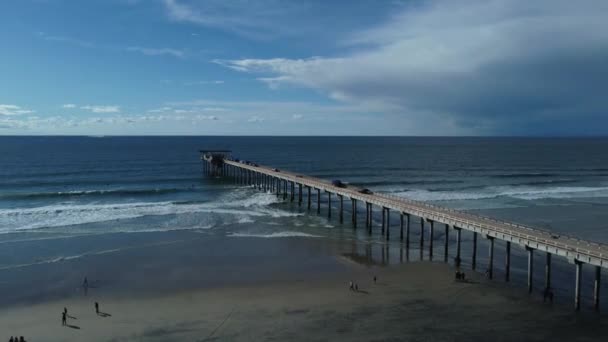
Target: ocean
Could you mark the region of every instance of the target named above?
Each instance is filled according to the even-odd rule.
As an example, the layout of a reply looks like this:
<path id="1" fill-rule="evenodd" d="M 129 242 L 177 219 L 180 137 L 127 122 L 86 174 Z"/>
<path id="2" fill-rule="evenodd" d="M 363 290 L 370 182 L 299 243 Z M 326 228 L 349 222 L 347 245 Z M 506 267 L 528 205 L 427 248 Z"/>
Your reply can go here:
<path id="1" fill-rule="evenodd" d="M 235 157 L 330 180 L 339 179 L 347 183 L 409 198 L 526 224 L 599 242 L 608 242 L 608 153 L 608 138 L 475 138 L 407 137 L 0 137 L 0 306 L 39 301 L 77 294 L 82 277 L 92 278 L 98 293 L 129 296 L 210 286 L 222 286 L 284 278 L 321 276 L 327 272 L 339 272 L 345 267 L 340 257 L 374 266 L 419 261 L 416 220 L 412 221 L 412 249 L 407 253 L 398 238 L 386 243 L 378 232 L 380 210 L 374 207 L 376 232 L 370 237 L 363 228 L 353 229 L 350 223 L 338 224 L 336 214 L 328 220 L 326 202 L 320 215 L 290 202 L 222 178 L 204 177 L 198 149 L 231 149 Z M 570 302 L 575 267 L 555 256 L 553 276 L 558 298 Z M 514 247 L 512 262 L 512 286 L 525 287 L 526 258 L 522 249 Z M 536 260 L 535 286 L 539 292 L 543 285 L 543 255 L 539 252 Z M 500 282 L 504 247 L 496 242 L 495 277 Z M 583 300 L 591 301 L 591 268 L 584 274 Z M 482 238 L 478 249 L 478 270 L 483 270 L 487 248 Z M 464 234 L 463 265 L 466 269 L 471 236 Z M 441 259 L 441 243 L 437 243 L 436 259 Z M 398 215 L 393 215 L 393 229 L 397 229 Z"/>

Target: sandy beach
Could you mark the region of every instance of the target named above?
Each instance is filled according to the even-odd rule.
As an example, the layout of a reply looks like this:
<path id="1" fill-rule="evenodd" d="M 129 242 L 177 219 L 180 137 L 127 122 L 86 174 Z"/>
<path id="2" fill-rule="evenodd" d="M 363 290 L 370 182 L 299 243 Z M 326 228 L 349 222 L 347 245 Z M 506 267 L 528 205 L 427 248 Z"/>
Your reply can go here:
<path id="1" fill-rule="evenodd" d="M 522 288 L 509 288 L 497 282 L 487 282 L 476 275 L 468 282 L 455 282 L 453 269 L 445 264 L 422 262 L 389 267 L 371 268 L 349 264 L 349 272 L 317 279 L 294 279 L 287 281 L 275 281 L 247 287 L 228 287 L 182 292 L 160 297 L 126 298 L 98 298 L 94 295 L 80 296 L 29 306 L 0 310 L 0 323 L 4 337 L 23 335 L 30 341 L 325 341 L 459 341 L 480 340 L 509 341 L 538 341 L 557 340 L 595 341 L 608 335 L 608 328 L 603 317 L 590 312 L 575 313 L 567 303 L 543 304 L 540 296 L 527 296 Z M 76 318 L 68 320 L 69 327 L 61 327 L 61 312 L 67 306 L 69 315 Z M 350 279 L 358 284 L 359 292 L 350 291 L 347 286 Z M 105 316 L 96 315 L 93 304 L 96 300 L 100 302 L 100 310 Z M 372 283 L 374 274 L 378 277 L 377 284 Z"/>

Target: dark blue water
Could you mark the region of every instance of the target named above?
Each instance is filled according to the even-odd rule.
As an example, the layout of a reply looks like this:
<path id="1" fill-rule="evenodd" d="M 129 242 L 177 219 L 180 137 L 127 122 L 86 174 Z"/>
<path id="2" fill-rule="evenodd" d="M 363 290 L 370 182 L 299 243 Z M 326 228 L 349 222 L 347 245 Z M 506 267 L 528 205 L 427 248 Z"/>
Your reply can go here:
<path id="1" fill-rule="evenodd" d="M 31 277 L 33 273 L 62 265 L 62 277 L 78 277 L 87 270 L 70 271 L 75 267 L 90 268 L 91 260 L 117 258 L 115 254 L 151 246 L 153 250 L 177 237 L 184 239 L 245 241 L 266 241 L 248 243 L 250 254 L 258 243 L 279 250 L 286 249 L 298 239 L 322 246 L 321 252 L 313 247 L 301 257 L 345 251 L 341 243 L 373 244 L 374 248 L 386 248 L 377 233 L 371 238 L 361 230 L 355 230 L 327 219 L 325 214 L 310 214 L 296 205 L 282 202 L 274 196 L 236 185 L 224 179 L 203 178 L 198 152 L 202 148 L 232 149 L 237 157 L 328 179 L 338 179 L 374 190 L 533 225 L 602 242 L 608 242 L 606 226 L 608 195 L 608 139 L 538 138 L 512 138 L 279 137 L 0 137 L 0 287 L 13 289 L 24 285 L 14 277 Z M 522 252 L 514 252 L 514 276 L 523 276 L 525 261 Z M 393 240 L 387 263 L 401 262 L 400 243 Z M 563 291 L 567 295 L 570 280 L 568 266 L 564 264 Z M 37 276 L 36 281 L 60 281 L 49 276 Z M 168 258 L 177 265 L 188 258 L 175 259 Z M 236 254 L 236 249 L 227 249 L 226 256 Z M 366 248 L 354 247 L 356 253 Z"/>

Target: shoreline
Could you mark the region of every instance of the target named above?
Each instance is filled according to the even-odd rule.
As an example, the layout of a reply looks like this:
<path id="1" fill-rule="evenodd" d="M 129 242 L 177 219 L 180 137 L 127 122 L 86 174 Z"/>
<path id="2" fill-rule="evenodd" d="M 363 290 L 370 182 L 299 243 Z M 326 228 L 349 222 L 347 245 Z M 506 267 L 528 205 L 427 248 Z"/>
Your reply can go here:
<path id="1" fill-rule="evenodd" d="M 297 277 L 252 285 L 237 285 L 176 292 L 168 295 L 130 298 L 88 296 L 0 310 L 0 326 L 7 337 L 14 334 L 25 336 L 28 341 L 135 341 L 276 340 L 341 340 L 358 341 L 381 340 L 418 340 L 451 341 L 493 338 L 500 341 L 543 340 L 552 339 L 595 340 L 608 334 L 604 316 L 583 312 L 576 313 L 561 304 L 544 304 L 538 298 L 525 295 L 516 288 L 484 280 L 480 275 L 471 273 L 470 283 L 454 282 L 454 268 L 442 263 L 421 262 L 385 267 L 352 266 L 345 272 L 304 279 Z M 60 316 L 64 306 L 78 319 L 67 320 L 75 328 L 61 327 Z M 101 311 L 112 315 L 105 317 L 95 316 L 93 301 L 99 301 Z M 359 284 L 360 292 L 349 291 L 347 283 L 352 280 Z M 372 280 L 375 274 L 379 278 L 375 285 Z"/>

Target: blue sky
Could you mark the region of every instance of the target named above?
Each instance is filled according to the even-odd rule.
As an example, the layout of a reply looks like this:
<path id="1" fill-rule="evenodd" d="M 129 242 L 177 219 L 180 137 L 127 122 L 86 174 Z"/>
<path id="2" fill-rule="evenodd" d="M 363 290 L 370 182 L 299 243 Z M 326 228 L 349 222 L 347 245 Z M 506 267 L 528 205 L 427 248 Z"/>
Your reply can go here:
<path id="1" fill-rule="evenodd" d="M 608 2 L 602 1 L 539 0 L 534 2 L 515 0 L 473 0 L 451 1 L 425 0 L 380 1 L 192 0 L 8 0 L 0 2 L 0 134 L 36 134 L 303 135 L 604 135 L 608 133 L 606 94 L 608 83 Z"/>

